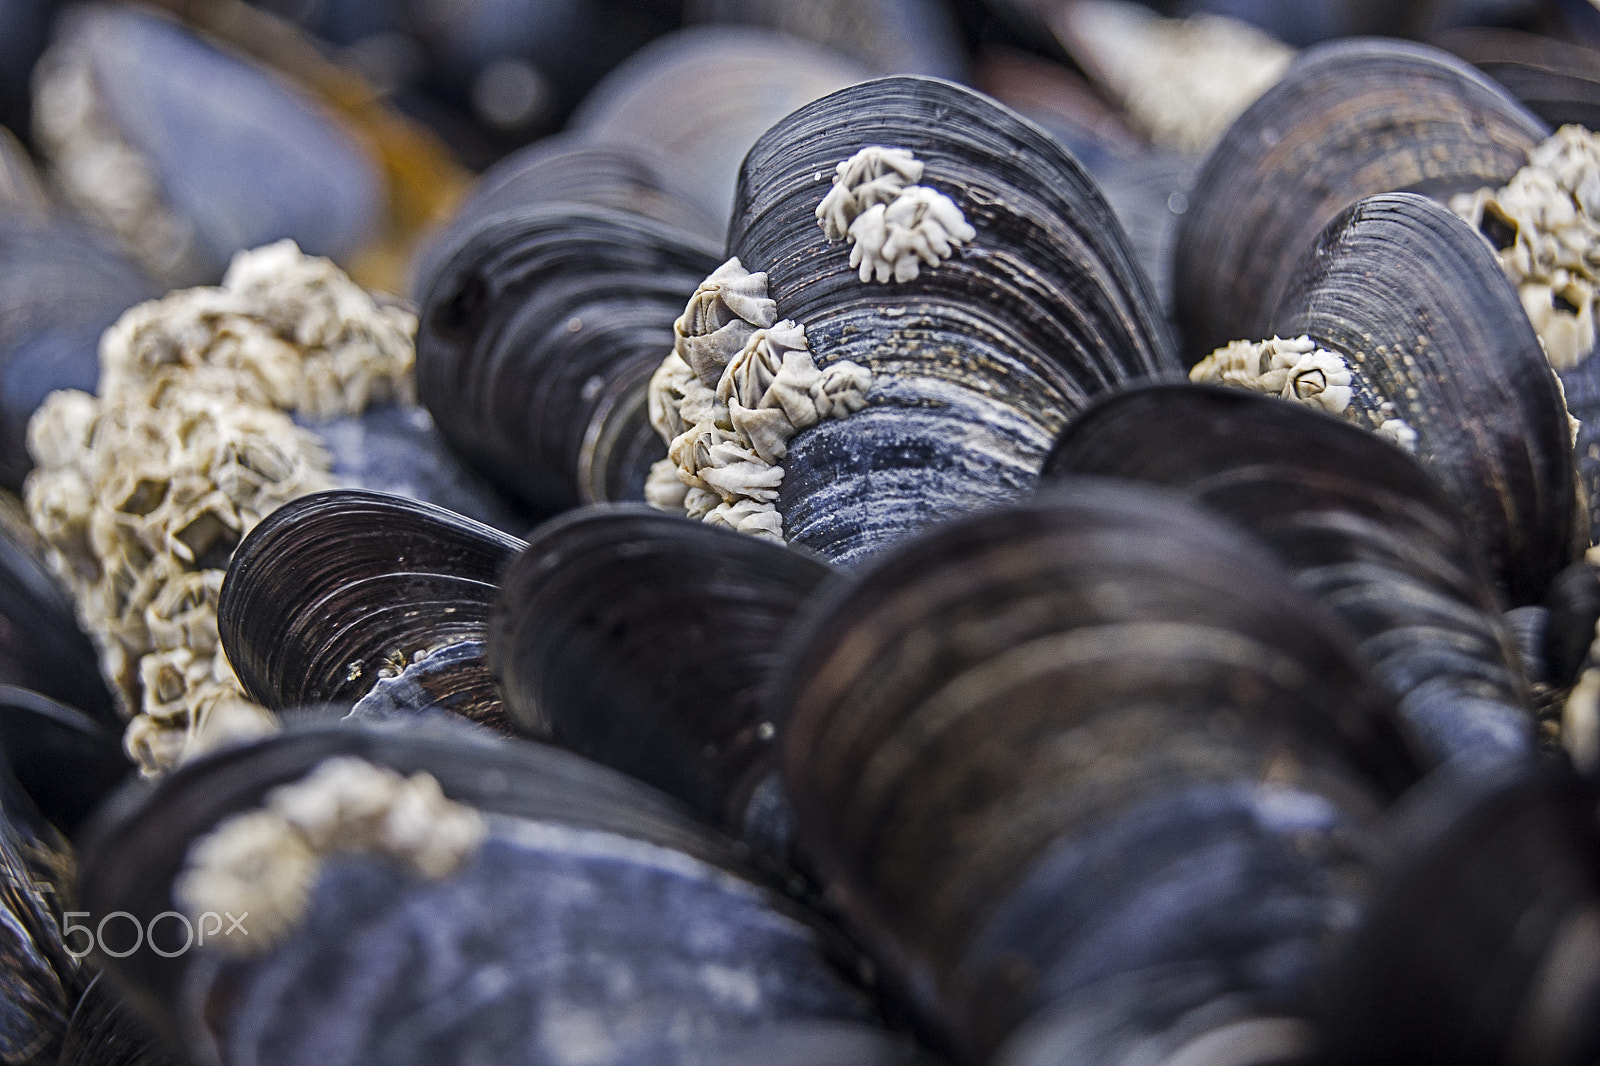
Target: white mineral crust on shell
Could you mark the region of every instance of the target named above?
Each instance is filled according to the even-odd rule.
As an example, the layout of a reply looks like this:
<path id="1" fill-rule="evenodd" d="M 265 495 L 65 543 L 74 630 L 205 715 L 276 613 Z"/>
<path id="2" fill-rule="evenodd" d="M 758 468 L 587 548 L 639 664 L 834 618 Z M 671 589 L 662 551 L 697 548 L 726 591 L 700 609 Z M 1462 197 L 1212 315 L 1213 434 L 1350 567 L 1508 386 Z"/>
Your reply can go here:
<path id="1" fill-rule="evenodd" d="M 925 169 L 906 148 L 866 147 L 838 166 L 833 187 L 818 206 L 816 216 L 829 242 L 847 238 L 852 246 L 849 262 L 863 282 L 909 281 L 917 277 L 923 264 L 932 268 L 950 257 L 956 249 L 977 235 L 954 200 L 935 189 L 916 184 Z"/>
<path id="2" fill-rule="evenodd" d="M 1451 199 L 1451 209 L 1497 243 L 1507 243 L 1496 251 L 1501 267 L 1517 285 L 1521 301 L 1554 369 L 1565 370 L 1578 365 L 1595 346 L 1595 302 L 1600 289 L 1600 136 L 1574 125 L 1564 126 L 1531 153 L 1527 164 L 1504 188 L 1459 195 Z"/>
<path id="3" fill-rule="evenodd" d="M 258 735 L 275 727 L 272 714 L 247 700 L 218 642 L 215 602 L 232 547 L 272 510 L 302 495 L 334 487 L 326 455 L 314 433 L 295 424 L 284 408 L 315 415 L 355 413 L 370 401 L 410 395 L 415 318 L 401 309 L 381 307 L 326 260 L 305 256 L 287 241 L 237 256 L 222 287 L 184 290 L 129 310 L 102 338 L 100 396 L 66 390 L 50 395 L 30 421 L 28 443 L 36 468 L 23 488 L 30 521 L 49 545 L 52 564 L 73 592 L 81 621 L 99 648 L 103 671 L 131 721 L 123 742 L 145 773 L 156 773 L 226 740 Z"/>
<path id="4" fill-rule="evenodd" d="M 765 274 L 750 274 L 733 258 L 698 288 L 680 322 L 675 348 L 652 378 L 647 396 L 651 423 L 668 446 L 668 457 L 654 464 L 646 481 L 646 501 L 657 507 L 782 543 L 782 523 L 776 507 L 788 442 L 794 434 L 824 418 L 840 418 L 863 407 L 871 384 L 871 371 L 847 360 L 819 370 L 811 355 L 804 327 L 790 320 L 760 322 L 776 313 L 771 300 L 766 298 Z M 720 363 L 715 386 L 703 380 L 684 355 L 696 329 L 705 337 L 734 329 L 742 325 L 742 346 Z M 727 287 L 730 280 L 739 286 L 740 302 L 705 299 L 712 285 Z M 760 278 L 759 295 L 747 280 Z"/>
<path id="5" fill-rule="evenodd" d="M 1354 393 L 1350 368 L 1341 355 L 1317 347 L 1308 335 L 1290 339 L 1275 337 L 1265 341 L 1235 341 L 1211 353 L 1189 370 L 1191 380 L 1199 383 L 1222 384 L 1259 392 L 1342 416 L 1351 421 L 1364 421 L 1361 410 L 1352 404 Z M 1392 404 L 1384 403 L 1370 425 L 1377 434 L 1411 453 L 1415 450 L 1417 435 L 1412 427 L 1396 415 Z"/>
<path id="6" fill-rule="evenodd" d="M 324 858 L 338 854 L 380 855 L 418 877 L 435 880 L 450 876 L 476 854 L 488 831 L 481 813 L 444 796 L 436 779 L 422 771 L 409 777 L 351 756 L 326 759 L 300 781 L 273 789 L 260 809 L 230 816 L 189 848 L 185 868 L 174 884 L 175 901 L 196 924 L 206 912 L 248 915 L 245 932 L 209 941 L 227 951 L 245 953 L 269 948 L 299 923 Z"/>

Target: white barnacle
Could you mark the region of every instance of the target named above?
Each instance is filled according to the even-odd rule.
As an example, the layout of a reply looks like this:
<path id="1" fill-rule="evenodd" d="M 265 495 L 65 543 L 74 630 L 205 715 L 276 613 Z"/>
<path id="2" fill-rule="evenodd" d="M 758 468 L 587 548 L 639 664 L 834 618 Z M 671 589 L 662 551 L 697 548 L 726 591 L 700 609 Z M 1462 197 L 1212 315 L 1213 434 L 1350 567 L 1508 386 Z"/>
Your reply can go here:
<path id="1" fill-rule="evenodd" d="M 911 186 L 887 206 L 872 208 L 857 218 L 848 231 L 853 243 L 849 264 L 857 268 L 861 280 L 906 282 L 917 278 L 921 265 L 935 266 L 951 256 L 954 250 L 975 237 L 976 233 L 953 200 L 936 190 L 922 186 Z"/>
<path id="2" fill-rule="evenodd" d="M 722 359 L 714 390 L 703 382 L 679 349 L 668 355 L 651 380 L 648 399 L 651 423 L 668 446 L 667 458 L 653 465 L 646 483 L 645 498 L 653 506 L 749 534 L 782 540 L 782 520 L 775 508 L 791 437 L 825 417 L 841 417 L 863 406 L 872 379 L 868 369 L 844 360 L 825 371 L 816 368 L 804 327 L 791 320 L 773 321 L 765 297 L 746 285 L 742 295 L 760 303 L 744 305 L 747 312 L 769 320 L 760 325 L 741 319 L 743 341 L 737 351 Z M 702 285 L 680 321 L 691 328 L 712 328 L 713 334 L 731 327 L 724 314 L 702 297 L 708 288 Z M 764 274 L 725 274 L 744 285 L 744 278 L 766 279 Z"/>
<path id="3" fill-rule="evenodd" d="M 1573 124 L 1563 127 L 1531 152 L 1528 163 L 1501 189 L 1461 194 L 1451 199 L 1451 209 L 1481 231 L 1494 245 L 1502 269 L 1518 287 L 1521 302 L 1555 370 L 1573 368 L 1591 353 L 1596 343 L 1595 303 L 1600 297 L 1600 136 Z"/>
<path id="4" fill-rule="evenodd" d="M 906 186 L 915 184 L 921 179 L 924 168 L 909 149 L 870 146 L 860 150 L 849 159 L 838 164 L 832 186 L 816 210 L 816 217 L 828 242 L 845 239 L 855 219 L 874 205 L 887 204 L 896 198 Z"/>
<path id="5" fill-rule="evenodd" d="M 421 771 L 408 777 L 358 758 L 341 756 L 327 759 L 300 780 L 271 790 L 261 808 L 230 816 L 189 847 L 184 869 L 174 883 L 175 900 L 193 922 L 208 912 L 249 915 L 243 932 L 209 941 L 223 950 L 237 955 L 266 950 L 300 924 L 323 861 L 334 853 L 379 855 L 417 877 L 438 880 L 453 874 L 476 854 L 488 831 L 481 813 L 445 797 L 435 777 Z"/>
<path id="6" fill-rule="evenodd" d="M 1353 394 L 1351 371 L 1343 358 L 1336 353 L 1318 348 L 1308 336 L 1290 339 L 1275 337 L 1262 342 L 1236 341 L 1213 352 L 1190 369 L 1190 377 L 1193 381 L 1237 386 L 1315 407 L 1333 414 L 1343 414 L 1349 409 Z"/>
<path id="7" fill-rule="evenodd" d="M 777 319 L 775 304 L 767 295 L 767 276 L 765 272 L 750 272 L 744 268 L 737 257 L 733 257 L 708 276 L 692 295 L 684 312 L 674 323 L 674 350 L 707 386 L 715 385 L 729 359 L 742 349 L 749 336 L 756 328 L 772 326 Z"/>

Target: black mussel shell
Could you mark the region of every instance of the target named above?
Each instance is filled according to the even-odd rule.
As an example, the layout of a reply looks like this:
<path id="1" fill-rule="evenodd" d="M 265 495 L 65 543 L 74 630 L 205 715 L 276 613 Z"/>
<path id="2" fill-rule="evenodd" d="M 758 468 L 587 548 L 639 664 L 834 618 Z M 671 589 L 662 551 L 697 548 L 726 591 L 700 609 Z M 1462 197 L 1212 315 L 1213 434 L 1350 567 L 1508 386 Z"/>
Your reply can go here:
<path id="1" fill-rule="evenodd" d="M 57 1066 L 176 1066 L 178 1061 L 137 1011 L 124 1001 L 104 975 L 96 974 L 90 981 L 72 1012 L 62 1039 Z"/>
<path id="2" fill-rule="evenodd" d="M 665 36 L 627 59 L 599 84 L 574 114 L 570 128 L 594 139 L 653 148 L 670 161 L 670 171 L 690 194 L 702 213 L 719 223 L 727 219 L 742 159 L 763 132 L 795 109 L 826 94 L 869 77 L 873 73 L 844 56 L 779 33 L 749 27 L 696 27 Z"/>
<path id="3" fill-rule="evenodd" d="M 692 21 L 762 25 L 809 40 L 855 59 L 876 74 L 917 74 L 962 80 L 965 64 L 950 6 L 937 0 L 687 0 L 688 18 Z"/>
<path id="4" fill-rule="evenodd" d="M 1600 570 L 1586 560 L 1579 560 L 1558 574 L 1551 584 L 1545 602 L 1548 615 L 1542 630 L 1542 656 L 1547 680 L 1555 686 L 1569 687 L 1576 681 L 1592 643 L 1596 639 L 1600 622 Z"/>
<path id="5" fill-rule="evenodd" d="M 1591 129 L 1600 128 L 1600 52 L 1582 45 L 1542 35 L 1501 28 L 1478 28 L 1455 31 L 1441 36 L 1436 43 L 1476 67 L 1505 88 L 1536 115 L 1553 128 L 1572 123 Z"/>
<path id="6" fill-rule="evenodd" d="M 18 784 L 47 821 L 71 838 L 88 816 L 134 769 L 123 751 L 118 731 L 44 695 L 25 689 L 0 683 L 0 754 Z"/>
<path id="7" fill-rule="evenodd" d="M 32 464 L 26 448 L 27 422 L 51 391 L 68 388 L 94 392 L 99 378 L 98 344 L 101 333 L 131 306 L 159 295 L 155 283 L 101 238 L 76 224 L 60 220 L 38 225 L 25 219 L 7 218 L 0 211 L 0 486 L 18 492 Z"/>
<path id="8" fill-rule="evenodd" d="M 0 685 L 32 690 L 85 714 L 106 729 L 121 730 L 113 699 L 100 673 L 99 658 L 89 638 L 80 629 L 72 600 L 45 562 L 43 546 L 26 521 L 20 507 L 0 495 Z"/>
<path id="9" fill-rule="evenodd" d="M 524 542 L 441 508 L 403 498 L 353 490 L 337 490 L 309 495 L 280 508 L 259 524 L 235 551 L 218 602 L 218 628 L 225 651 L 247 695 L 274 711 L 315 703 L 352 702 L 369 693 L 386 676 L 413 669 L 425 677 L 417 682 L 445 709 L 503 729 L 503 712 L 480 653 L 501 570 Z M 448 672 L 429 670 L 431 657 L 461 643 L 473 645 L 466 656 L 451 658 Z"/>
<path id="10" fill-rule="evenodd" d="M 641 498 L 648 469 L 666 450 L 647 420 L 647 383 L 673 345 L 672 325 L 695 288 L 722 260 L 708 241 L 639 215 L 574 204 L 551 204 L 486 219 L 426 284 L 417 343 L 418 393 L 451 447 L 539 515 L 550 515 L 586 502 Z"/>
<path id="11" fill-rule="evenodd" d="M 403 496 L 435 505 L 511 534 L 522 533 L 535 522 L 516 504 L 471 470 L 448 448 L 427 410 L 416 404 L 382 404 L 367 408 L 359 414 L 306 424 L 317 435 L 331 458 L 331 475 L 346 488 Z"/>
<path id="12" fill-rule="evenodd" d="M 221 1061 L 269 1061 L 282 1064 L 526 1062 L 658 1063 L 688 1066 L 698 1048 L 792 1022 L 867 1022 L 867 1000 L 833 968 L 847 959 L 840 940 L 742 872 L 726 842 L 694 824 L 676 804 L 619 774 L 549 746 L 424 732 L 338 726 L 292 730 L 272 740 L 203 758 L 176 770 L 155 790 L 120 798 L 86 851 L 83 881 L 90 916 L 122 909 L 143 921 L 171 907 L 171 887 L 191 843 L 228 815 L 255 807 L 270 788 L 299 778 L 330 755 L 356 756 L 405 774 L 428 771 L 447 795 L 484 813 L 489 836 L 467 865 L 439 881 L 420 881 L 378 858 L 352 855 L 325 858 L 300 925 L 278 944 L 246 957 L 224 957 L 213 947 L 173 953 L 183 934 L 176 921 L 158 924 L 158 948 L 107 961 L 166 1026 Z"/>
<path id="13" fill-rule="evenodd" d="M 1045 1019 L 1048 1041 L 1074 1049 L 1056 1062 L 1150 1062 L 1203 1027 L 1247 1017 L 1304 1017 L 1319 967 L 1365 888 L 1367 825 L 1417 774 L 1394 725 L 1391 700 L 1366 674 L 1341 629 L 1275 565 L 1269 548 L 1175 495 L 1129 484 L 1081 478 L 1024 504 L 949 523 L 881 558 L 848 589 L 817 602 L 774 684 L 787 720 L 782 762 L 802 845 L 818 857 L 832 895 L 933 1025 L 950 1036 L 964 1061 L 983 1061 L 1028 1018 Z"/>
<path id="14" fill-rule="evenodd" d="M 1539 602 L 1552 578 L 1581 551 L 1586 531 L 1577 503 L 1570 425 L 1559 387 L 1513 286 L 1500 269 L 1490 246 L 1472 227 L 1433 200 L 1412 193 L 1369 197 L 1342 213 L 1324 230 L 1287 281 L 1271 329 L 1284 338 L 1308 334 L 1317 345 L 1342 355 L 1353 374 L 1354 404 L 1371 426 L 1385 401 L 1416 432 L 1415 450 L 1424 467 L 1440 481 L 1461 512 L 1509 607 Z"/>
<path id="15" fill-rule="evenodd" d="M 1360 40 L 1321 45 L 1301 55 L 1282 79 L 1236 119 L 1202 166 L 1179 224 L 1174 264 L 1175 307 L 1190 362 L 1233 340 L 1264 339 L 1295 265 L 1329 221 L 1364 196 L 1393 191 L 1414 191 L 1438 197 L 1506 184 L 1550 130 L 1499 86 L 1441 50 L 1396 41 Z"/>
<path id="16" fill-rule="evenodd" d="M 177 266 L 177 276 L 192 283 L 220 276 L 233 253 L 289 236 L 307 253 L 346 260 L 373 236 L 384 210 L 386 194 L 379 171 L 359 142 L 305 97 L 268 72 L 216 49 L 170 18 L 122 5 L 98 4 L 78 10 L 58 29 L 57 44 L 86 56 L 98 96 L 123 140 L 149 162 L 165 205 L 195 228 L 189 261 Z"/>
<path id="17" fill-rule="evenodd" d="M 1600 865 L 1594 789 L 1551 767 L 1536 766 L 1485 774 L 1444 774 L 1431 778 L 1396 808 L 1386 835 L 1392 855 L 1359 929 L 1346 944 L 1323 1025 L 1331 1064 L 1530 1064 L 1566 1066 L 1594 1063 L 1600 1050 Z"/>
<path id="18" fill-rule="evenodd" d="M 41 182 L 25 147 L 4 125 L 0 123 L 0 218 L 22 222 L 44 223 L 50 212 L 50 204 Z"/>
<path id="19" fill-rule="evenodd" d="M 1587 525 L 1590 542 L 1600 535 L 1600 360 L 1589 356 L 1573 367 L 1558 372 L 1568 412 L 1580 422 L 1573 451 L 1573 459 L 1583 491 L 1585 510 L 1583 518 Z"/>
<path id="20" fill-rule="evenodd" d="M 672 161 L 642 145 L 601 143 L 573 133 L 543 138 L 500 160 L 480 176 L 445 228 L 428 241 L 412 265 L 413 289 L 421 298 L 421 289 L 467 238 L 486 220 L 517 209 L 555 203 L 580 203 L 641 215 L 715 242 L 723 237 L 724 220 L 706 217 L 671 175 Z"/>
<path id="21" fill-rule="evenodd" d="M 490 632 L 489 659 L 510 714 L 518 726 L 633 775 L 684 801 L 709 821 L 781 853 L 788 817 L 760 801 L 774 787 L 776 727 L 763 700 L 766 677 L 779 658 L 784 637 L 801 604 L 829 579 L 830 568 L 813 557 L 769 542 L 636 505 L 581 510 L 543 525 L 506 571 Z"/>
<path id="22" fill-rule="evenodd" d="M 1376 674 L 1393 689 L 1427 763 L 1466 754 L 1518 756 L 1532 752 L 1533 735 L 1528 688 L 1511 634 L 1503 622 L 1484 566 L 1448 498 L 1417 462 L 1376 435 L 1336 418 L 1276 399 L 1218 387 L 1159 385 L 1119 394 L 1098 405 L 1070 426 L 1046 465 L 1046 475 L 1126 477 L 1178 490 L 1245 527 L 1266 542 L 1293 574 L 1295 582 L 1349 626 Z"/>
<path id="23" fill-rule="evenodd" d="M 790 445 L 779 503 L 788 540 L 845 565 L 932 522 L 1014 498 L 1032 488 L 1049 445 L 1070 416 L 1095 396 L 1128 381 L 1178 372 L 1165 323 L 1111 209 L 1075 160 L 1046 132 L 995 102 L 952 83 L 922 78 L 886 78 L 851 87 L 797 110 L 762 137 L 745 160 L 728 246 L 748 270 L 766 271 L 779 316 L 802 323 L 819 366 L 847 359 L 871 368 L 874 378 L 866 409 L 801 431 Z M 862 283 L 850 265 L 846 242 L 827 242 L 814 215 L 838 163 L 873 145 L 910 149 L 926 166 L 922 181 L 955 201 L 978 234 L 952 258 L 906 282 Z"/>

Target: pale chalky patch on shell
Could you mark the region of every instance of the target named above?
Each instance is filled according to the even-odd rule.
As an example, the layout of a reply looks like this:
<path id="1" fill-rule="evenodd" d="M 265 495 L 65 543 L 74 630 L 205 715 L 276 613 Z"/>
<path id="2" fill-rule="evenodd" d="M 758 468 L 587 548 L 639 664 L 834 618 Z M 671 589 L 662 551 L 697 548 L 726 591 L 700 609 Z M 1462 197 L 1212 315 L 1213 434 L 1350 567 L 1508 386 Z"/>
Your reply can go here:
<path id="1" fill-rule="evenodd" d="M 1600 291 L 1600 136 L 1574 125 L 1564 126 L 1530 153 L 1528 164 L 1499 190 L 1484 189 L 1452 197 L 1450 208 L 1494 242 L 1501 267 L 1518 287 L 1520 299 L 1554 369 L 1565 370 L 1574 367 L 1590 354 L 1595 344 L 1595 303 Z"/>
<path id="2" fill-rule="evenodd" d="M 1342 355 L 1317 347 L 1308 336 L 1289 339 L 1275 337 L 1265 341 L 1236 341 L 1214 351 L 1190 369 L 1191 381 L 1239 387 L 1295 402 L 1356 421 L 1361 413 L 1352 403 L 1354 397 L 1353 376 Z M 1417 435 L 1413 428 L 1396 414 L 1392 404 L 1383 403 L 1371 428 L 1380 436 L 1411 453 L 1415 451 Z"/>
<path id="3" fill-rule="evenodd" d="M 100 396 L 66 390 L 50 395 L 30 421 L 28 442 L 36 467 L 23 488 L 30 521 L 49 545 L 51 562 L 74 594 L 80 619 L 100 650 L 102 669 L 131 721 L 124 741 L 131 757 L 150 775 L 227 740 L 248 738 L 276 728 L 272 714 L 247 700 L 221 649 L 216 627 L 216 599 L 232 548 L 269 513 L 295 498 L 334 487 L 327 457 L 314 433 L 296 425 L 282 407 L 317 415 L 353 413 L 372 400 L 407 397 L 411 388 L 413 315 L 379 305 L 326 260 L 303 256 L 290 241 L 237 255 L 223 286 L 180 291 L 129 310 L 102 338 Z"/>
<path id="4" fill-rule="evenodd" d="M 864 406 L 871 371 L 847 360 L 820 370 L 811 357 L 804 327 L 790 320 L 771 321 L 776 307 L 766 296 L 766 274 L 750 274 L 735 257 L 714 272 L 692 297 L 679 325 L 675 347 L 653 376 L 647 393 L 650 422 L 668 446 L 668 457 L 653 464 L 646 483 L 646 501 L 659 508 L 783 543 L 782 521 L 776 507 L 788 442 L 794 434 L 824 418 L 840 418 Z M 744 337 L 738 350 L 725 358 L 721 350 L 691 350 L 694 339 L 734 334 Z M 714 382 L 706 380 L 709 367 L 718 371 Z"/>
<path id="5" fill-rule="evenodd" d="M 817 220 L 829 242 L 847 238 L 852 247 L 849 261 L 863 282 L 905 282 L 915 279 L 923 266 L 936 267 L 977 235 L 954 200 L 933 188 L 917 184 L 925 167 L 906 149 L 870 146 L 837 166 L 833 186 L 816 209 Z"/>
<path id="6" fill-rule="evenodd" d="M 174 884 L 174 898 L 194 923 L 207 913 L 248 914 L 243 933 L 207 941 L 228 952 L 246 953 L 268 949 L 299 925 L 323 860 L 335 854 L 365 854 L 383 857 L 418 877 L 437 881 L 452 874 L 477 853 L 488 831 L 481 813 L 445 797 L 436 779 L 422 771 L 408 777 L 358 758 L 341 756 L 327 759 L 300 781 L 271 790 L 262 808 L 229 817 L 189 847 L 185 868 Z"/>

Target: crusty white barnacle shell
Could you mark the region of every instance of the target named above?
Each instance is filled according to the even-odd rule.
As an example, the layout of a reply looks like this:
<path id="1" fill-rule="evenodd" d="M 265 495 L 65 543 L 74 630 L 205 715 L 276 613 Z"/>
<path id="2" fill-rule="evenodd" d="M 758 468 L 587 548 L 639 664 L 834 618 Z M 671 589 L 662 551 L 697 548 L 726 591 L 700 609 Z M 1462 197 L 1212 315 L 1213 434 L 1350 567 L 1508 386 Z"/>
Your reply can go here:
<path id="1" fill-rule="evenodd" d="M 1284 371 L 1284 384 L 1280 396 L 1318 407 L 1334 414 L 1341 414 L 1347 409 L 1353 396 L 1352 376 L 1347 364 L 1336 354 L 1319 349 L 1303 355 Z"/>
<path id="2" fill-rule="evenodd" d="M 718 457 L 727 454 L 713 452 L 718 447 L 725 444 L 738 444 L 738 434 L 709 420 L 703 420 L 690 426 L 668 445 L 668 458 L 675 464 L 684 483 L 694 487 L 707 487 L 700 477 L 700 472 L 704 469 L 718 464 Z"/>
<path id="3" fill-rule="evenodd" d="M 841 418 L 863 408 L 872 382 L 872 375 L 869 369 L 849 360 L 841 360 L 821 371 L 818 380 L 811 385 L 809 395 L 820 418 Z"/>
<path id="4" fill-rule="evenodd" d="M 909 186 L 893 201 L 881 209 L 874 207 L 861 214 L 851 226 L 849 235 L 853 243 L 850 265 L 857 268 L 861 281 L 910 281 L 918 276 L 921 264 L 936 266 L 953 254 L 953 250 L 975 237 L 976 233 L 953 200 L 936 190 L 921 186 Z"/>
<path id="5" fill-rule="evenodd" d="M 39 468 L 55 470 L 71 466 L 87 448 L 99 413 L 99 405 L 93 395 L 77 390 L 58 390 L 49 394 L 30 420 L 27 431 L 27 448 Z"/>
<path id="6" fill-rule="evenodd" d="M 208 946 L 237 953 L 266 949 L 283 938 L 302 918 L 318 868 L 317 855 L 308 840 L 280 817 L 270 811 L 258 810 L 232 815 L 189 847 L 185 868 L 174 883 L 174 900 L 193 921 L 208 913 L 247 914 L 244 932 L 208 940 Z"/>
<path id="7" fill-rule="evenodd" d="M 669 442 L 686 429 L 680 410 L 687 386 L 695 377 L 694 372 L 681 357 L 674 353 L 667 356 L 653 374 L 648 387 L 647 400 L 650 423 L 663 440 Z"/>
<path id="8" fill-rule="evenodd" d="M 644 490 L 645 499 L 648 504 L 659 509 L 676 513 L 686 512 L 685 501 L 688 488 L 679 477 L 677 465 L 668 457 L 654 462 L 648 473 Z"/>
<path id="9" fill-rule="evenodd" d="M 734 399 L 747 408 L 759 407 L 769 388 L 777 377 L 788 353 L 809 351 L 804 326 L 787 319 L 752 334 L 744 347 L 726 367 L 716 389 L 716 398 L 725 404 Z"/>
<path id="10" fill-rule="evenodd" d="M 757 536 L 783 544 L 782 519 L 772 502 L 760 503 L 747 499 L 741 499 L 732 503 L 721 503 L 703 518 L 708 525 L 719 525 L 739 532 Z"/>
<path id="11" fill-rule="evenodd" d="M 833 185 L 816 210 L 816 217 L 828 241 L 844 239 L 856 217 L 876 204 L 886 204 L 899 195 L 902 189 L 920 180 L 924 168 L 910 150 L 870 145 L 837 165 Z"/>
<path id="12" fill-rule="evenodd" d="M 687 516 L 694 519 L 703 519 L 713 510 L 722 503 L 721 497 L 716 493 L 701 487 L 688 487 L 684 497 L 684 505 Z"/>
<path id="13" fill-rule="evenodd" d="M 738 258 L 734 256 L 704 280 L 692 295 L 683 313 L 674 323 L 674 350 L 706 385 L 714 386 L 727 362 L 742 349 L 749 336 L 756 328 L 770 326 L 776 321 L 776 305 L 767 295 L 767 275 L 763 272 L 752 273 L 744 269 Z"/>
<path id="14" fill-rule="evenodd" d="M 734 502 L 742 497 L 761 502 L 775 502 L 784 472 L 783 468 L 762 461 L 753 450 L 738 442 L 730 441 L 712 446 L 709 450 L 707 464 L 699 469 L 698 476 L 705 486 L 720 495 L 725 502 Z"/>

